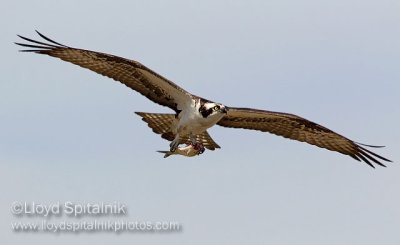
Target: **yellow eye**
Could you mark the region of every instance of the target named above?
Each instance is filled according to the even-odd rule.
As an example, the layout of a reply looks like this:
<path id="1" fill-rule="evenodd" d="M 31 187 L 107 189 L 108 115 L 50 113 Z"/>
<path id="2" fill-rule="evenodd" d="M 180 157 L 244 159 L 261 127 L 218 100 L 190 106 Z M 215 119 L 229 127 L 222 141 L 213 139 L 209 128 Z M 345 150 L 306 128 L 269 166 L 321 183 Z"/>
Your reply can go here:
<path id="1" fill-rule="evenodd" d="M 214 106 L 214 110 L 219 110 L 219 106 Z"/>

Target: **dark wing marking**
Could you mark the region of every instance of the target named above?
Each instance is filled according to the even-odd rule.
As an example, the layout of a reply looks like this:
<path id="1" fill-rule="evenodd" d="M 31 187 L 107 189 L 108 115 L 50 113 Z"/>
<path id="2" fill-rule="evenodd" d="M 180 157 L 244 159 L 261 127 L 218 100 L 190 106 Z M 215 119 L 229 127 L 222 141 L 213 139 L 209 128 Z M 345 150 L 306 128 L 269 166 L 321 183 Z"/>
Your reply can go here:
<path id="1" fill-rule="evenodd" d="M 146 67 L 140 63 L 135 61 L 103 53 L 69 47 L 52 40 L 38 32 L 37 32 L 47 43 L 34 40 L 18 35 L 21 38 L 30 43 L 17 43 L 15 44 L 31 49 L 20 50 L 24 52 L 32 52 L 49 55 L 91 70 L 95 72 L 113 79 L 122 83 L 134 90 L 145 96 L 154 102 L 172 109 L 178 112 L 184 107 L 186 103 L 190 103 L 191 98 L 191 94 L 187 92 L 172 82 Z"/>
<path id="2" fill-rule="evenodd" d="M 267 132 L 283 137 L 308 143 L 316 146 L 347 155 L 359 161 L 363 161 L 372 167 L 374 167 L 373 163 L 382 166 L 386 166 L 379 161 L 381 160 L 391 162 L 391 161 L 366 149 L 361 146 L 375 147 L 373 146 L 365 145 L 355 142 L 324 127 L 308 120 L 295 115 L 283 113 L 244 108 L 229 108 L 227 115 L 222 118 L 217 124 L 221 126 L 233 128 L 240 128 L 256 130 Z"/>
<path id="3" fill-rule="evenodd" d="M 161 137 L 169 141 L 174 141 L 175 135 L 171 131 L 171 127 L 176 121 L 175 115 L 171 114 L 154 113 L 134 112 L 143 118 L 141 119 L 146 122 L 151 129 L 157 134 L 161 134 Z M 213 140 L 209 134 L 206 131 L 201 134 L 196 135 L 196 141 L 203 144 L 203 146 L 210 150 L 214 150 L 221 147 Z M 190 140 L 188 136 L 181 138 L 180 143 L 183 144 L 189 144 Z"/>

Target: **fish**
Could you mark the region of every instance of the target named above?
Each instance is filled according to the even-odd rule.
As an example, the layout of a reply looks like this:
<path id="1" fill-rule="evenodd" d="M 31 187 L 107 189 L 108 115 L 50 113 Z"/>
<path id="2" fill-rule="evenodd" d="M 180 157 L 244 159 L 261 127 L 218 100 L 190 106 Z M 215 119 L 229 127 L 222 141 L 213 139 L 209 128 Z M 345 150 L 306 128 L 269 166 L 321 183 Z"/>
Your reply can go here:
<path id="1" fill-rule="evenodd" d="M 205 147 L 200 143 L 191 143 L 189 144 L 184 145 L 186 146 L 179 147 L 174 151 L 156 151 L 163 154 L 165 154 L 164 157 L 165 158 L 166 158 L 172 155 L 180 155 L 188 157 L 193 157 L 201 154 L 204 153 L 205 149 Z"/>

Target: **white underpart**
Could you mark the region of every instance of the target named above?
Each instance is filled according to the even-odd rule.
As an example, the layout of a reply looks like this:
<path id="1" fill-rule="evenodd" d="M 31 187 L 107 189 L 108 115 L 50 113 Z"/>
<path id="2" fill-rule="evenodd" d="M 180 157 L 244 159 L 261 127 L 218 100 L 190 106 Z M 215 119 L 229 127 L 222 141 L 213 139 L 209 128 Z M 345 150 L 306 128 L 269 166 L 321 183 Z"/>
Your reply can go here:
<path id="1" fill-rule="evenodd" d="M 175 132 L 183 136 L 190 134 L 194 135 L 203 133 L 205 131 L 209 128 L 215 125 L 224 115 L 221 113 L 211 115 L 205 119 L 199 111 L 200 105 L 199 101 L 193 101 L 189 108 L 185 108 L 179 115 L 179 121 Z"/>
<path id="2" fill-rule="evenodd" d="M 176 136 L 174 140 L 171 144 L 176 146 L 179 141 L 180 137 L 188 136 L 192 136 L 203 133 L 205 131 L 209 128 L 215 125 L 224 115 L 223 113 L 214 113 L 205 119 L 199 111 L 200 106 L 200 101 L 192 100 L 192 103 L 181 111 L 178 118 L 179 121 L 173 130 L 173 132 Z"/>

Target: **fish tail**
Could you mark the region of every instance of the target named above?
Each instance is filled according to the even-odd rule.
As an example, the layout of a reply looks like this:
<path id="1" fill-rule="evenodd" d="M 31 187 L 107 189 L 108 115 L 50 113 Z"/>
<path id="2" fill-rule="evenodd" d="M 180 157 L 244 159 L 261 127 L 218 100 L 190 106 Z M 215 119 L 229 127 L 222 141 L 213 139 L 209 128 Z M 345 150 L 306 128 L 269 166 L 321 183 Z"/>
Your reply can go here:
<path id="1" fill-rule="evenodd" d="M 165 158 L 169 157 L 170 156 L 174 154 L 169 151 L 156 151 L 163 154 L 165 154 L 164 157 Z"/>

